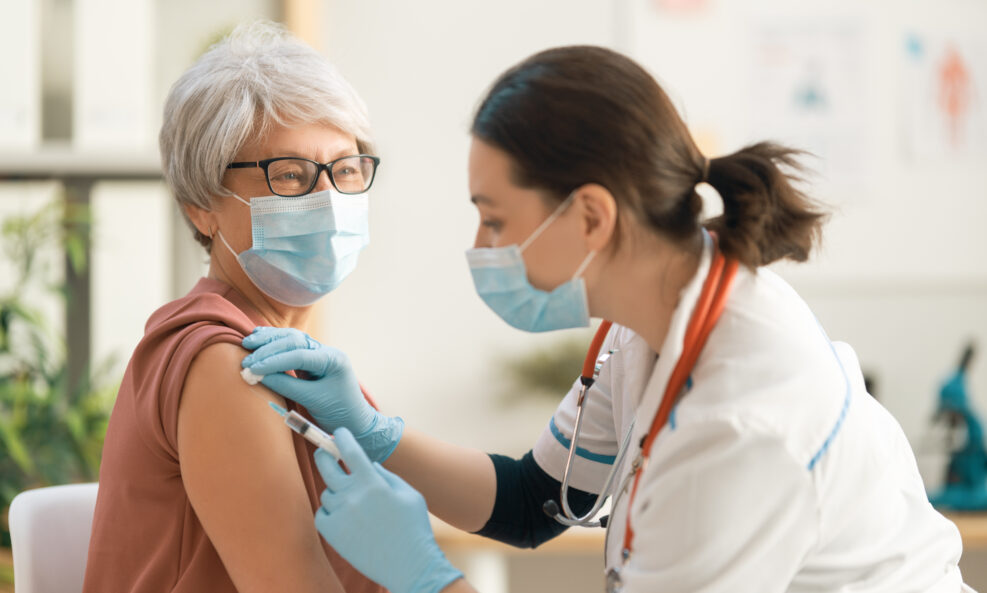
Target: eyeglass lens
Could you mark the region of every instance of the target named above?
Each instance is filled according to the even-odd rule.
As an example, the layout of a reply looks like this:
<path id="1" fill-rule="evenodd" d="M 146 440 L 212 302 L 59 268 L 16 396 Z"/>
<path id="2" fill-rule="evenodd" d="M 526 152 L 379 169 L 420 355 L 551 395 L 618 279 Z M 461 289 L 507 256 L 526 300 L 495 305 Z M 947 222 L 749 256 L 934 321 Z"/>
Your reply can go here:
<path id="1" fill-rule="evenodd" d="M 272 190 L 277 194 L 285 196 L 298 196 L 309 192 L 315 185 L 321 168 L 315 163 L 304 159 L 284 158 L 269 163 L 267 170 L 268 181 Z M 339 159 L 331 166 L 331 180 L 338 191 L 351 194 L 360 193 L 368 189 L 373 179 L 375 165 L 373 159 L 357 156 Z"/>

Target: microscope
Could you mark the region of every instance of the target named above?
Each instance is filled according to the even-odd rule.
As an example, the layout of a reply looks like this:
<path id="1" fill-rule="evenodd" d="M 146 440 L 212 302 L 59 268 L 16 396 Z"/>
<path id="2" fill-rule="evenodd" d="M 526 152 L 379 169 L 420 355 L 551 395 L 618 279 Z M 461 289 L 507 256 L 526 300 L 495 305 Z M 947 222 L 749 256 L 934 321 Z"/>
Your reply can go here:
<path id="1" fill-rule="evenodd" d="M 930 495 L 930 502 L 935 506 L 944 510 L 963 511 L 987 510 L 987 451 L 985 447 L 983 427 L 968 398 L 966 382 L 967 371 L 974 354 L 973 344 L 969 344 L 964 350 L 957 370 L 944 384 L 940 391 L 934 422 L 946 422 L 957 437 L 953 440 L 948 467 L 943 486 L 939 491 Z"/>

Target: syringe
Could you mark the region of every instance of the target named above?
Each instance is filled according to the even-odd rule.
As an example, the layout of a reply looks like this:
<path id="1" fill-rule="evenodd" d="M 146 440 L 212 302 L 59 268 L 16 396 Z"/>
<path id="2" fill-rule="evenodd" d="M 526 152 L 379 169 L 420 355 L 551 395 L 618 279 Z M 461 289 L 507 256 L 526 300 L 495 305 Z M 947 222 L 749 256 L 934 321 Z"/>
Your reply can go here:
<path id="1" fill-rule="evenodd" d="M 334 441 L 333 437 L 323 431 L 317 426 L 299 414 L 295 411 L 288 411 L 272 402 L 268 404 L 285 419 L 285 422 L 291 429 L 316 446 L 328 452 L 337 460 L 341 460 L 341 455 L 339 450 Z"/>

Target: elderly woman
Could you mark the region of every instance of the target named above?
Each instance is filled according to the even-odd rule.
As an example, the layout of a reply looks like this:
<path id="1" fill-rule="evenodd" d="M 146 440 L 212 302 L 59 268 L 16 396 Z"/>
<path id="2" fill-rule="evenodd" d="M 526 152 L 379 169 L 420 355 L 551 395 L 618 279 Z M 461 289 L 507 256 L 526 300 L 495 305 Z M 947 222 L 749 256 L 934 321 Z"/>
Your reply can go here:
<path id="1" fill-rule="evenodd" d="M 285 426 L 267 403 L 296 407 L 260 385 L 250 385 L 240 376 L 241 340 L 258 325 L 306 328 L 314 302 L 335 288 L 354 269 L 359 251 L 367 244 L 367 196 L 376 170 L 365 107 L 353 89 L 322 56 L 270 23 L 242 26 L 198 60 L 173 86 L 166 103 L 160 138 L 164 175 L 197 239 L 210 255 L 209 273 L 186 295 L 152 314 L 128 367 L 108 426 L 84 590 L 88 592 L 377 591 L 381 589 L 355 571 L 319 537 L 311 520 L 324 487 L 312 461 L 312 447 Z"/>

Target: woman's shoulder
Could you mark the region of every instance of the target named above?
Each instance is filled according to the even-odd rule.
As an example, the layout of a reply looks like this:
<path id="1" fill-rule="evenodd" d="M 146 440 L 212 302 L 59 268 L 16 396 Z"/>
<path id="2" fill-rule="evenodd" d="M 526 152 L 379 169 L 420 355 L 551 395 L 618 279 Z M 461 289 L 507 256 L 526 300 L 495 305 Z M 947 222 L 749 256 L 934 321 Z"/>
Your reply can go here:
<path id="1" fill-rule="evenodd" d="M 744 270 L 739 273 L 728 304 L 695 369 L 694 393 L 683 399 L 681 421 L 729 418 L 752 429 L 770 432 L 786 442 L 793 455 L 808 462 L 839 424 L 851 393 L 862 380 L 859 364 L 849 345 L 832 343 L 808 306 L 784 280 L 769 270 Z"/>
<path id="2" fill-rule="evenodd" d="M 167 334 L 191 326 L 225 326 L 247 336 L 257 324 L 251 318 L 230 287 L 219 281 L 203 277 L 188 294 L 164 305 L 151 314 L 145 327 L 145 336 Z"/>
<path id="3" fill-rule="evenodd" d="M 766 269 L 750 270 L 742 268 L 738 273 L 726 306 L 710 340 L 710 350 L 721 352 L 721 356 L 736 356 L 745 358 L 748 364 L 759 363 L 774 370 L 768 376 L 775 376 L 784 371 L 801 374 L 821 363 L 831 363 L 835 357 L 828 335 L 809 306 L 787 282 L 771 270 Z M 824 364 L 830 372 L 836 367 Z"/>
<path id="4" fill-rule="evenodd" d="M 256 325 L 246 313 L 225 294 L 217 281 L 204 279 L 187 295 L 163 306 L 153 313 L 146 324 L 144 336 L 133 352 L 117 400 L 129 401 L 136 411 L 135 417 L 140 424 L 164 429 L 158 443 L 174 451 L 178 406 L 191 363 L 206 349 L 215 344 L 228 344 L 231 348 L 217 350 L 227 354 L 239 347 L 242 338 L 250 333 Z"/>

